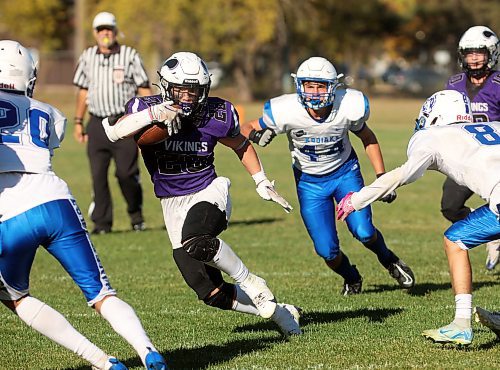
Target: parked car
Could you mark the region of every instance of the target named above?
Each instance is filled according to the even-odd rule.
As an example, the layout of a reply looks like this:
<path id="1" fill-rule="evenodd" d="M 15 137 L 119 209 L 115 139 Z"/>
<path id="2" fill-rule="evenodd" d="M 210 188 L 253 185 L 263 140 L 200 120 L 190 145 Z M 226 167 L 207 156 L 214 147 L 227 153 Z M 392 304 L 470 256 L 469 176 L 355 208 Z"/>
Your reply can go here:
<path id="1" fill-rule="evenodd" d="M 413 95 L 421 97 L 426 97 L 431 95 L 437 91 L 442 90 L 445 86 L 448 76 L 444 74 L 427 67 L 412 67 L 412 68 L 395 73 L 392 77 L 392 83 L 401 91 Z"/>

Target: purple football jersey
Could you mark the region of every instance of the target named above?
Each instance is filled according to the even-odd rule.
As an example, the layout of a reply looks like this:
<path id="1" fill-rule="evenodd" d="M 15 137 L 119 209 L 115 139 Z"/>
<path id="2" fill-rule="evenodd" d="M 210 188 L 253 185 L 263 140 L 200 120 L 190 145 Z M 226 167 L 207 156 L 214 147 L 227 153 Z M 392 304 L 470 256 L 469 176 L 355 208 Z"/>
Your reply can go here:
<path id="1" fill-rule="evenodd" d="M 158 198 L 184 195 L 194 193 L 204 189 L 217 177 L 214 164 L 214 149 L 219 139 L 227 137 L 236 137 L 240 132 L 238 116 L 234 107 L 230 102 L 216 97 L 209 97 L 205 106 L 195 117 L 181 118 L 182 126 L 179 132 L 161 143 L 154 145 L 140 147 L 145 164 L 150 174 L 154 187 L 155 194 Z M 145 97 L 137 97 L 128 102 L 126 106 L 126 113 L 132 113 L 146 109 L 151 105 L 157 104 L 163 101 L 160 95 Z"/>
<path id="2" fill-rule="evenodd" d="M 486 80 L 475 96 L 469 95 L 467 89 L 467 77 L 465 73 L 461 73 L 453 76 L 449 79 L 446 89 L 456 90 L 468 96 L 471 100 L 471 105 L 475 122 L 496 121 L 500 121 L 500 72 L 495 71 Z"/>

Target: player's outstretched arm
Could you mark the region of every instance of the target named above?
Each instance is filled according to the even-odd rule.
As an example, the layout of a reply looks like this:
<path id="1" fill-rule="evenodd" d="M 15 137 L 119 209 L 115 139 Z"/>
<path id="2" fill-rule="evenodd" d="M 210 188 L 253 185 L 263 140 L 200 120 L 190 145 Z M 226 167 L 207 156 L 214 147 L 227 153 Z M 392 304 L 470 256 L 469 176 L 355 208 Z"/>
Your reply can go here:
<path id="1" fill-rule="evenodd" d="M 172 102 L 164 102 L 148 107 L 150 108 L 138 112 L 127 114 L 123 116 L 115 122 L 111 121 L 106 117 L 102 122 L 106 134 L 111 142 L 115 142 L 121 139 L 132 136 L 145 127 L 155 122 L 162 122 L 167 128 L 169 136 L 175 134 L 179 131 L 181 126 L 179 114 L 181 113 L 181 109 L 172 106 Z"/>
<path id="2" fill-rule="evenodd" d="M 385 174 L 385 167 L 381 150 L 376 136 L 372 130 L 365 124 L 364 128 L 356 134 L 361 140 L 364 146 L 367 155 L 371 163 L 377 177 L 378 178 L 384 174 Z M 383 202 L 392 203 L 397 197 L 396 191 L 393 191 L 382 198 L 378 199 Z"/>
<path id="3" fill-rule="evenodd" d="M 241 127 L 241 133 L 250 140 L 254 143 L 260 146 L 264 147 L 268 145 L 272 141 L 276 135 L 275 131 L 267 127 L 263 129 L 261 127 L 258 119 L 244 123 Z"/>

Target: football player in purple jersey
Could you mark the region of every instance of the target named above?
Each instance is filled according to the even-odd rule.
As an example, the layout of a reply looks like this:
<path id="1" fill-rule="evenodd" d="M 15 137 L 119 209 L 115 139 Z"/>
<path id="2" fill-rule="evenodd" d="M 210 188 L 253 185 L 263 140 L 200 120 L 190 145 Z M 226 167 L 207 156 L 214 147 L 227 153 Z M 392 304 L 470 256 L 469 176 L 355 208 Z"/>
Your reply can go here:
<path id="1" fill-rule="evenodd" d="M 227 227 L 231 212 L 231 201 L 229 193 L 230 179 L 216 175 L 214 163 L 214 148 L 220 142 L 234 151 L 255 182 L 258 194 L 264 199 L 277 202 L 287 211 L 291 210 L 290 206 L 276 191 L 266 175 L 254 148 L 240 132 L 237 112 L 231 102 L 215 97 L 209 97 L 210 75 L 204 61 L 192 52 L 177 52 L 167 59 L 159 70 L 161 95 L 134 98 L 126 105 L 126 114 L 116 122 L 102 121 L 109 140 L 114 141 L 134 135 L 153 122 L 163 122 L 171 134 L 166 140 L 154 145 L 141 145 L 141 153 L 154 185 L 155 194 L 161 201 L 166 228 L 173 248 L 173 257 L 185 281 L 205 304 L 221 309 L 247 313 L 273 319 L 285 336 L 301 334 L 299 323 L 300 309 L 292 305 L 277 303 L 265 280 L 251 273 L 227 243 L 217 236 Z M 224 281 L 221 271 L 230 276 L 237 284 Z"/>
<path id="2" fill-rule="evenodd" d="M 490 28 L 483 26 L 473 26 L 464 33 L 459 41 L 458 52 L 458 62 L 463 71 L 449 78 L 446 89 L 456 90 L 469 97 L 475 122 L 500 121 L 500 72 L 495 70 L 500 53 L 499 38 Z M 452 222 L 464 219 L 472 210 L 464 204 L 472 196 L 473 192 L 465 186 L 459 185 L 448 177 L 443 184 L 443 193 L 441 201 L 441 211 L 445 218 Z M 493 270 L 499 260 L 500 240 L 487 243 L 487 253 L 486 266 L 487 270 Z"/>

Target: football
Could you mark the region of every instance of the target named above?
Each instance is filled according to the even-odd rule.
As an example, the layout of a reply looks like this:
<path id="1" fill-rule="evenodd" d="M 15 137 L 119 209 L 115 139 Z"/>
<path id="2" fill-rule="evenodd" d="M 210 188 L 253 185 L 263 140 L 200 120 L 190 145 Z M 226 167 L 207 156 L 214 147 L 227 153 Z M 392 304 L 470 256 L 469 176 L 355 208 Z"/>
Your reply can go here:
<path id="1" fill-rule="evenodd" d="M 167 128 L 162 122 L 157 122 L 147 126 L 137 133 L 134 136 L 136 143 L 140 146 L 154 145 L 159 143 L 165 140 L 169 137 Z"/>

